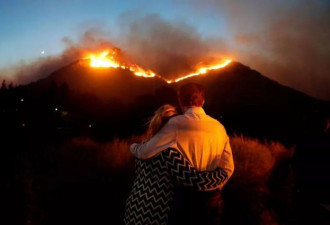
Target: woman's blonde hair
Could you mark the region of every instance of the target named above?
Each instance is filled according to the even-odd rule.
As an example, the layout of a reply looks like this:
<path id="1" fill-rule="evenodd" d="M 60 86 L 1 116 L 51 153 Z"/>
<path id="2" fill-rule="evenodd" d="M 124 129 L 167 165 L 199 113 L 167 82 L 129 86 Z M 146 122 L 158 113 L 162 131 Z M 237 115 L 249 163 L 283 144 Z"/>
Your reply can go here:
<path id="1" fill-rule="evenodd" d="M 155 135 L 163 126 L 171 117 L 177 115 L 178 113 L 175 107 L 171 105 L 167 104 L 165 104 L 157 109 L 154 114 L 149 123 L 148 129 L 147 132 L 147 138 L 149 139 Z"/>

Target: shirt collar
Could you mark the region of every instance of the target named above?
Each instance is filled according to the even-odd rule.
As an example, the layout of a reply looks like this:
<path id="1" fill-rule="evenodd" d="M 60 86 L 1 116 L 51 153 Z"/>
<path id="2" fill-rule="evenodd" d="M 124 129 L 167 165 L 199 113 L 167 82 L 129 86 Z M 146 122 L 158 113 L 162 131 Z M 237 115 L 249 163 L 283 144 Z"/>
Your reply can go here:
<path id="1" fill-rule="evenodd" d="M 201 115 L 206 114 L 202 107 L 190 107 L 192 108 L 188 108 L 184 114 L 196 114 Z"/>

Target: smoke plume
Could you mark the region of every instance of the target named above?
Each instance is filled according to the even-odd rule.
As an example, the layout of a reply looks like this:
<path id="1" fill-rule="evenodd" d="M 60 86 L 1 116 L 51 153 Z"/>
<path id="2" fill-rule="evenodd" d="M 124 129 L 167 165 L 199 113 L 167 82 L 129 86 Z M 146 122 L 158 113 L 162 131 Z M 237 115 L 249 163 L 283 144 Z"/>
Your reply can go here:
<path id="1" fill-rule="evenodd" d="M 215 8 L 226 17 L 228 32 L 232 34 L 233 41 L 231 46 L 235 46 L 233 50 L 237 60 L 259 71 L 267 76 L 284 84 L 319 98 L 330 100 L 330 66 L 329 62 L 330 56 L 330 6 L 329 2 L 319 0 L 315 1 L 300 0 L 284 1 L 261 1 L 257 0 L 247 1 L 242 0 L 232 1 L 227 0 L 219 1 L 207 0 L 209 1 L 195 1 L 200 8 L 203 4 L 208 4 Z"/>
<path id="2" fill-rule="evenodd" d="M 64 43 L 66 47 L 64 51 L 58 56 L 54 56 L 42 57 L 30 63 L 25 63 L 23 62 L 13 67 L 4 69 L 0 73 L 0 78 L 9 80 L 15 84 L 25 84 L 34 81 L 38 80 L 47 76 L 53 72 L 80 59 L 88 52 L 92 52 L 96 50 L 103 49 L 112 48 L 114 47 L 106 37 L 105 32 L 99 26 L 95 26 L 85 31 L 79 36 L 78 41 L 75 41 L 67 37 L 62 38 L 62 42 Z"/>
<path id="3" fill-rule="evenodd" d="M 136 61 L 141 65 L 151 69 L 162 76 L 168 78 L 174 78 L 181 74 L 187 74 L 196 70 L 197 66 L 215 60 L 214 50 L 207 40 L 201 38 L 199 33 L 191 26 L 180 20 L 170 21 L 163 20 L 160 16 L 153 14 L 138 18 L 131 15 L 131 14 L 121 16 L 121 26 L 125 28 L 122 35 L 124 39 L 123 39 L 122 43 Z"/>
<path id="4" fill-rule="evenodd" d="M 309 1 L 305 0 L 277 1 L 269 1 L 253 0 L 249 1 L 239 0 L 234 1 L 224 0 L 193 0 L 192 8 L 198 17 L 209 16 L 210 12 L 221 15 L 214 20 L 221 18 L 225 21 L 214 21 L 226 24 L 226 30 L 219 32 L 222 36 L 204 38 L 191 24 L 181 20 L 164 20 L 158 14 L 139 15 L 131 11 L 122 14 L 119 19 L 119 25 L 121 32 L 118 38 L 111 38 L 99 27 L 87 30 L 76 42 L 67 38 L 63 39 L 67 46 L 66 50 L 59 56 L 40 59 L 29 65 L 22 65 L 15 67 L 15 78 L 20 83 L 25 83 L 46 76 L 51 72 L 82 57 L 84 51 L 103 48 L 119 47 L 127 59 L 155 72 L 160 75 L 169 78 L 195 71 L 198 65 L 214 62 L 218 59 L 229 57 L 251 67 L 272 79 L 316 97 L 330 100 L 330 41 L 330 4 L 323 0 Z M 212 29 L 223 29 L 218 26 Z"/>

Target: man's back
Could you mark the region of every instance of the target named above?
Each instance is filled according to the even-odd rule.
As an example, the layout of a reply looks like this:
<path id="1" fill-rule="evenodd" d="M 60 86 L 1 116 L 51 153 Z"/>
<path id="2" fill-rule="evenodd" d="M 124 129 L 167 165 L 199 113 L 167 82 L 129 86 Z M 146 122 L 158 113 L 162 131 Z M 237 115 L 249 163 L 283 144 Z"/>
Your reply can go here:
<path id="1" fill-rule="evenodd" d="M 187 109 L 183 115 L 176 116 L 170 119 L 158 133 L 147 142 L 139 144 L 131 144 L 131 152 L 137 157 L 143 159 L 151 158 L 162 151 L 168 148 L 177 148 L 197 170 L 213 170 L 217 167 L 220 167 L 226 171 L 228 178 L 232 175 L 234 168 L 232 153 L 228 137 L 224 128 L 221 123 L 207 115 L 201 107 L 192 107 Z"/>
<path id="2" fill-rule="evenodd" d="M 200 107 L 194 107 L 188 109 L 185 114 L 174 117 L 169 122 L 175 124 L 177 134 L 176 135 L 176 147 L 192 164 L 195 167 L 199 170 L 214 170 L 219 164 L 224 149 L 230 148 L 227 135 L 225 129 L 220 122 L 205 114 L 204 110 Z"/>

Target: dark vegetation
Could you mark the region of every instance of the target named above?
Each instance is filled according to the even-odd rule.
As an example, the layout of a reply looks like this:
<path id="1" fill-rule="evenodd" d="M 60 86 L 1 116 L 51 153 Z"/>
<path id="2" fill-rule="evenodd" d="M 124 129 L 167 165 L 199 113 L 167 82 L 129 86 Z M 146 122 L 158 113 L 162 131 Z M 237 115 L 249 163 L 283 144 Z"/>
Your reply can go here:
<path id="1" fill-rule="evenodd" d="M 0 90 L 0 115 L 1 149 L 5 174 L 2 193 L 5 210 L 3 221 L 11 221 L 7 224 L 121 224 L 125 201 L 133 179 L 134 163 L 128 148 L 130 143 L 141 140 L 140 136 L 134 138 L 133 134 L 142 134 L 145 130 L 148 119 L 156 108 L 165 103 L 177 105 L 175 89 L 175 85 L 168 85 L 160 79 L 135 77 L 130 72 L 122 70 L 93 70 L 76 63 L 55 72 L 43 80 L 24 86 L 7 85 L 4 81 Z M 258 73 L 238 63 L 233 63 L 221 71 L 213 72 L 205 76 L 196 77 L 188 80 L 203 84 L 207 91 L 205 110 L 224 124 L 231 135 L 242 134 L 259 140 L 234 136 L 232 140 L 234 154 L 237 167 L 233 178 L 224 191 L 224 206 L 223 224 L 241 223 L 254 224 L 297 224 L 293 194 L 295 185 L 291 161 L 295 145 L 301 143 L 301 137 L 306 137 L 306 132 L 310 132 L 308 124 L 317 121 L 324 115 L 329 115 L 329 103 L 319 101 L 269 80 Z"/>

